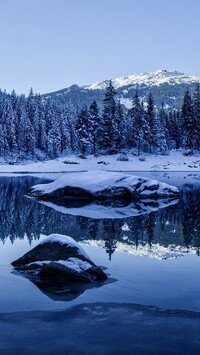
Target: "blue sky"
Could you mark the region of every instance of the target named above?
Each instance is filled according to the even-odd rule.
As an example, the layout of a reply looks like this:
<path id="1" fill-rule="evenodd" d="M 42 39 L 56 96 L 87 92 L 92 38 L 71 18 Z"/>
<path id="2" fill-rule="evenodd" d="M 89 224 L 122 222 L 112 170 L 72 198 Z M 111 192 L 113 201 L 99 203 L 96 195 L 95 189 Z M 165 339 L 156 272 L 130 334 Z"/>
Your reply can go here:
<path id="1" fill-rule="evenodd" d="M 0 0 L 0 87 L 10 92 L 13 88 L 19 93 L 27 93 L 31 86 L 37 92 L 44 93 L 64 88 L 75 83 L 84 84 L 136 73 L 152 71 L 159 69 L 178 70 L 190 74 L 200 75 L 200 23 L 199 19 L 200 9 L 200 0 L 192 0 L 86 0 Z"/>

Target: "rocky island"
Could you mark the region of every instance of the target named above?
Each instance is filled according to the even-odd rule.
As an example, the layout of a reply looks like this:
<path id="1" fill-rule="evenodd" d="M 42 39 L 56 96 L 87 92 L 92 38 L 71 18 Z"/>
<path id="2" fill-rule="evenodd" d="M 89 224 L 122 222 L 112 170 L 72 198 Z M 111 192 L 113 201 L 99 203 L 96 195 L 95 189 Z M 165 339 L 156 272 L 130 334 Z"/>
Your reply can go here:
<path id="1" fill-rule="evenodd" d="M 103 281 L 107 279 L 107 276 L 102 269 L 94 264 L 79 244 L 71 237 L 57 234 L 51 234 L 43 240 L 34 248 L 18 259 L 12 262 L 12 266 L 18 271 L 24 274 L 35 281 L 40 280 L 40 283 L 48 280 L 53 283 L 57 282 L 64 283 L 68 282 L 85 283 L 89 283 L 99 281 Z"/>
<path id="2" fill-rule="evenodd" d="M 108 201 L 119 200 L 128 202 L 146 199 L 177 198 L 179 194 L 179 190 L 175 187 L 155 180 L 116 172 L 98 171 L 89 171 L 84 172 L 65 174 L 53 182 L 46 184 L 35 185 L 29 190 L 27 194 L 40 200 L 51 201 L 57 203 L 66 201 Z"/>

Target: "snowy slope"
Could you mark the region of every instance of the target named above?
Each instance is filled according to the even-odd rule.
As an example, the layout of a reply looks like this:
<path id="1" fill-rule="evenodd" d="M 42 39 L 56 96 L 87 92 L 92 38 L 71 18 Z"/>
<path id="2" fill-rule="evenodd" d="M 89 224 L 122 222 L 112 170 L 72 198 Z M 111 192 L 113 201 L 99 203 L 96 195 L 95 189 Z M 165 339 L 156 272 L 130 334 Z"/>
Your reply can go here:
<path id="1" fill-rule="evenodd" d="M 136 74 L 124 77 L 117 78 L 112 80 L 113 86 L 117 89 L 127 86 L 133 85 L 134 86 L 140 85 L 153 86 L 159 86 L 163 84 L 171 84 L 169 85 L 199 83 L 200 81 L 200 77 L 188 75 L 177 71 L 158 70 L 154 72 L 146 73 Z M 108 81 L 103 81 L 82 86 L 82 88 L 90 90 L 105 89 L 107 85 Z"/>

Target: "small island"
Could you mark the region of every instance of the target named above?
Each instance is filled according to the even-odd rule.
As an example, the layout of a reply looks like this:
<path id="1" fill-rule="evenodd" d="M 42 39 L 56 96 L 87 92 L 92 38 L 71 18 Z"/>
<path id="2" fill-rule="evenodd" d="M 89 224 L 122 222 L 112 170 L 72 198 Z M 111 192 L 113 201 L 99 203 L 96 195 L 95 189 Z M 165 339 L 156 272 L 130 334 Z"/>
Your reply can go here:
<path id="1" fill-rule="evenodd" d="M 79 201 L 96 201 L 94 200 L 107 201 L 120 200 L 128 202 L 146 199 L 160 199 L 168 197 L 176 200 L 179 195 L 179 191 L 176 187 L 150 179 L 116 172 L 98 171 L 88 171 L 86 172 L 81 172 L 64 175 L 53 182 L 46 184 L 35 185 L 28 191 L 27 195 L 34 197 L 40 200 L 57 202 L 72 201 L 74 200 Z"/>
<path id="2" fill-rule="evenodd" d="M 107 276 L 102 269 L 94 264 L 79 244 L 72 238 L 68 236 L 57 234 L 51 234 L 43 240 L 34 248 L 18 259 L 12 262 L 12 266 L 18 271 L 30 276 L 32 275 L 35 279 L 45 280 L 47 279 L 53 282 L 68 282 L 89 283 L 95 281 L 107 280 Z"/>

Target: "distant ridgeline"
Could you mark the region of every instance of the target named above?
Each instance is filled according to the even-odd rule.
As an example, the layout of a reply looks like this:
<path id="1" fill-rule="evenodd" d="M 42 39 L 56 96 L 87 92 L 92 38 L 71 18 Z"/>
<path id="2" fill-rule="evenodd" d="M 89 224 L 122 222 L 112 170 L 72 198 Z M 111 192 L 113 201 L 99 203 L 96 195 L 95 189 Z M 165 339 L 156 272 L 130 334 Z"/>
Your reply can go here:
<path id="1" fill-rule="evenodd" d="M 0 91 L 0 156 L 11 163 L 27 159 L 42 160 L 46 158 L 55 158 L 68 153 L 84 154 L 109 154 L 127 150 L 131 150 L 137 154 L 146 153 L 155 153 L 166 154 L 169 150 L 183 148 L 192 151 L 200 149 L 200 99 L 199 78 L 185 75 L 177 72 L 169 72 L 161 70 L 154 73 L 120 78 L 113 81 L 98 83 L 79 87 L 75 85 L 67 89 L 44 95 L 34 94 L 32 89 L 28 96 L 17 96 L 14 91 L 10 94 Z"/>

